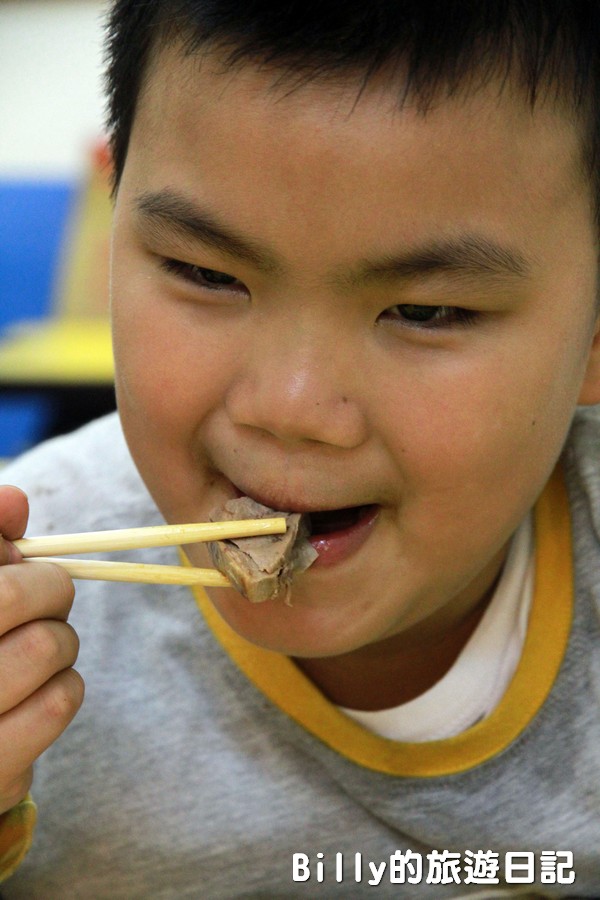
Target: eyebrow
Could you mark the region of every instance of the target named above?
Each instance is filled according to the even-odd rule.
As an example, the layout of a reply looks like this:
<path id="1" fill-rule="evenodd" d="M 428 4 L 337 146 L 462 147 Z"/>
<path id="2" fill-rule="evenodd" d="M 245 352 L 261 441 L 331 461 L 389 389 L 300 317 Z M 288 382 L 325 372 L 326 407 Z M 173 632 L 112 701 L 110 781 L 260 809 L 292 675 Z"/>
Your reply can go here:
<path id="1" fill-rule="evenodd" d="M 341 277 L 344 282 L 351 285 L 372 281 L 423 280 L 442 274 L 458 277 L 485 278 L 523 278 L 530 274 L 531 268 L 525 257 L 517 250 L 480 235 L 468 233 L 441 239 L 436 239 L 425 245 L 410 249 L 397 255 L 387 255 L 376 261 L 363 261 L 355 271 Z"/>
<path id="2" fill-rule="evenodd" d="M 530 274 L 530 265 L 522 253 L 516 249 L 478 234 L 466 233 L 451 237 L 433 240 L 421 246 L 404 250 L 397 254 L 386 254 L 376 259 L 360 261 L 355 267 L 335 275 L 333 282 L 343 288 L 350 288 L 377 282 L 426 280 L 441 274 L 459 277 L 484 278 L 523 278 Z M 170 231 L 187 239 L 202 243 L 230 256 L 246 261 L 259 270 L 271 274 L 281 274 L 285 268 L 274 252 L 259 242 L 223 223 L 217 216 L 168 188 L 154 192 L 146 192 L 136 197 L 135 206 L 145 227 L 159 234 Z"/>
<path id="3" fill-rule="evenodd" d="M 273 254 L 249 237 L 245 236 L 221 222 L 215 215 L 191 202 L 184 197 L 169 190 L 163 190 L 156 192 L 146 192 L 136 198 L 135 204 L 137 211 L 148 228 L 160 234 L 166 229 L 188 239 L 205 244 L 229 255 L 245 261 L 262 271 L 273 274 L 281 271 L 282 267 Z"/>

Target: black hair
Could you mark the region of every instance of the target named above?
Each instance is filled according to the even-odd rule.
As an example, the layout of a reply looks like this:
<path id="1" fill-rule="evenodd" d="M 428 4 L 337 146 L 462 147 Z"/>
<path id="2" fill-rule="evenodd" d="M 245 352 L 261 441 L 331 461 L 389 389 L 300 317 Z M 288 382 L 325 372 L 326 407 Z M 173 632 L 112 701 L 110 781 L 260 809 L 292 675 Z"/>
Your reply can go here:
<path id="1" fill-rule="evenodd" d="M 600 207 L 600 4 L 597 0 L 365 0 L 187 0 L 114 0 L 107 21 L 107 62 L 108 123 L 116 187 L 123 171 L 137 100 L 152 55 L 168 44 L 180 41 L 184 54 L 213 49 L 222 51 L 226 66 L 238 66 L 250 62 L 273 68 L 279 79 L 288 79 L 292 86 L 311 80 L 358 75 L 363 87 L 375 72 L 399 70 L 399 104 L 408 96 L 425 111 L 440 93 L 449 96 L 495 79 L 518 78 L 532 107 L 541 95 L 553 95 L 582 126 L 582 161 L 593 184 L 597 218 Z"/>

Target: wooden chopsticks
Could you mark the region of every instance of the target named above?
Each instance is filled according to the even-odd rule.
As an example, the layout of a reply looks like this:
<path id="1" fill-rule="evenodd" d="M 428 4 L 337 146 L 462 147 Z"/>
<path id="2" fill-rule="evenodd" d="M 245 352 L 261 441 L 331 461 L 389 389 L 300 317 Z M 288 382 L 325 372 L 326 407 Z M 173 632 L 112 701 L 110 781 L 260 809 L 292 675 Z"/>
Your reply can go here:
<path id="1" fill-rule="evenodd" d="M 208 586 L 230 586 L 229 580 L 216 569 L 123 562 L 69 559 L 52 554 L 73 554 L 135 549 L 221 540 L 232 538 L 285 533 L 286 521 L 284 517 L 267 518 L 177 525 L 166 525 L 106 531 L 24 538 L 12 542 L 22 554 L 25 562 L 46 561 L 62 566 L 73 578 L 99 580 L 162 584 L 202 584 Z"/>
<path id="2" fill-rule="evenodd" d="M 206 586 L 225 587 L 231 584 L 227 577 L 214 568 L 204 568 L 107 561 L 82 560 L 60 557 L 25 557 L 23 563 L 40 562 L 49 562 L 61 566 L 75 579 L 99 580 L 153 584 L 186 585 L 200 584 Z"/>

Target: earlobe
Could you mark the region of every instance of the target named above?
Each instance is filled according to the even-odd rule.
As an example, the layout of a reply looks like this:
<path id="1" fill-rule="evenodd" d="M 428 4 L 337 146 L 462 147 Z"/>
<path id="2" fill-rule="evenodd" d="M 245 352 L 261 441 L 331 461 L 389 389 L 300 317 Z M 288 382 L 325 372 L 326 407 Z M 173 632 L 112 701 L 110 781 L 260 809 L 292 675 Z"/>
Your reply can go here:
<path id="1" fill-rule="evenodd" d="M 581 389 L 578 401 L 578 405 L 594 405 L 600 403 L 600 316 L 597 320 L 593 340 L 590 349 L 587 367 Z"/>

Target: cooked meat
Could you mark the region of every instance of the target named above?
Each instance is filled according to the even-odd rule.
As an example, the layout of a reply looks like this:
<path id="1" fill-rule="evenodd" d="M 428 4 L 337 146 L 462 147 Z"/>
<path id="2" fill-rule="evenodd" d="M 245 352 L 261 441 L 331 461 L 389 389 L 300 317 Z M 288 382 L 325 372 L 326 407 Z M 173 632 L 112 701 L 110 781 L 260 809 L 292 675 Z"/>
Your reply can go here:
<path id="1" fill-rule="evenodd" d="M 288 528 L 284 534 L 237 538 L 209 543 L 209 549 L 215 566 L 228 577 L 236 588 L 252 602 L 262 602 L 269 599 L 282 598 L 288 604 L 293 574 L 307 569 L 319 555 L 307 540 L 308 530 L 308 517 L 297 513 L 288 513 L 277 511 L 257 503 L 247 496 L 229 501 L 210 513 L 211 521 L 222 521 L 285 516 Z"/>

